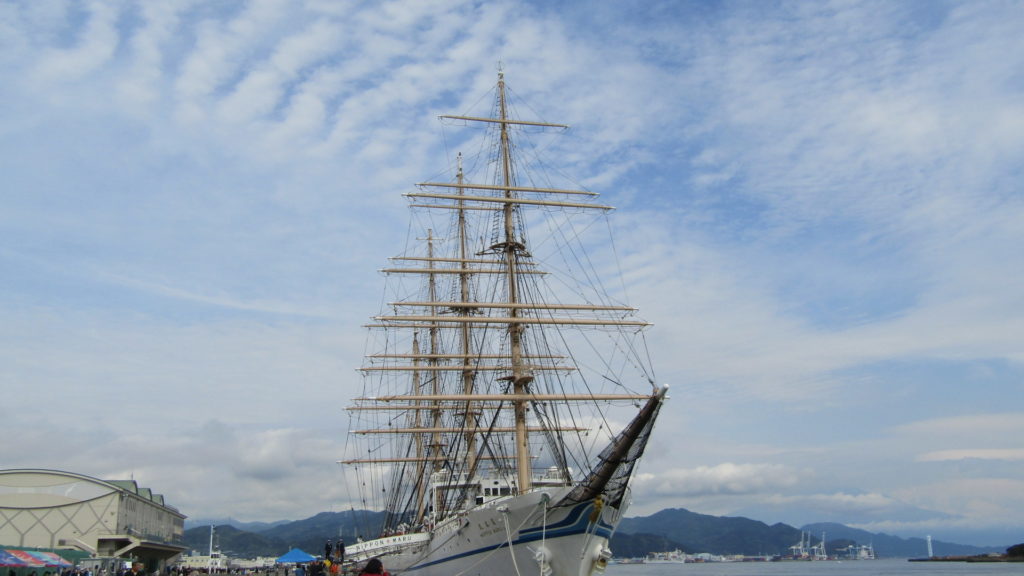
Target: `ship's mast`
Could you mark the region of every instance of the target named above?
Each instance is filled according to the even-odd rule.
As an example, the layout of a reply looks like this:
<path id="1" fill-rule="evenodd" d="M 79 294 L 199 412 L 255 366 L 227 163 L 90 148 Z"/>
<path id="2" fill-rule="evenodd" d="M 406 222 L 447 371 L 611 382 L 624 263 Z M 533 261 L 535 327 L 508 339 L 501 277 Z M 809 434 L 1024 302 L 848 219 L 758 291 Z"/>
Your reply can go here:
<path id="1" fill-rule="evenodd" d="M 431 446 L 432 474 L 441 471 L 444 466 L 444 446 L 442 442 L 442 425 L 443 407 L 435 400 L 432 404 L 431 435 Z M 440 325 L 432 322 L 430 326 L 430 347 L 429 362 L 431 369 L 431 376 L 432 390 L 435 395 L 440 395 L 442 391 L 441 379 L 438 370 L 440 363 L 439 358 L 441 354 L 440 335 Z M 428 281 L 428 296 L 430 301 L 437 302 L 437 285 L 434 244 L 432 231 L 428 231 L 428 268 L 431 272 Z M 444 499 L 434 508 L 433 515 L 444 515 Z M 431 306 L 432 314 L 436 316 L 440 314 L 439 306 Z M 430 479 L 423 478 L 425 484 L 430 485 Z"/>
<path id="2" fill-rule="evenodd" d="M 434 401 L 432 412 L 431 454 L 430 455 L 433 460 L 433 471 L 435 472 L 441 469 L 443 463 L 441 459 L 442 449 L 441 434 L 439 430 L 441 425 L 442 411 L 441 406 Z M 429 363 L 431 370 L 432 393 L 436 395 L 441 393 L 440 379 L 437 374 L 439 347 L 439 326 L 435 323 L 431 323 L 429 332 L 430 338 L 430 354 Z M 432 230 L 428 230 L 428 268 L 430 272 L 428 278 L 428 296 L 432 302 L 437 302 L 433 236 Z M 437 306 L 431 306 L 432 315 L 438 315 Z"/>
<path id="3" fill-rule="evenodd" d="M 424 457 L 424 439 L 422 434 L 414 434 L 417 475 L 416 489 L 416 524 L 422 522 L 425 506 L 425 493 L 426 483 L 424 478 L 426 461 Z M 421 364 L 418 333 L 414 333 L 412 345 L 413 364 L 414 368 L 413 377 L 413 394 L 418 395 L 422 394 L 421 374 L 417 369 Z M 422 428 L 422 416 L 420 410 L 414 410 L 412 428 L 417 429 Z"/>
<path id="4" fill-rule="evenodd" d="M 468 258 L 468 240 L 465 203 L 461 199 L 456 202 L 459 251 L 459 259 L 466 263 L 459 275 L 459 285 L 461 302 L 469 302 L 471 273 Z M 464 435 L 466 450 L 466 468 L 468 477 L 472 478 L 477 470 L 476 437 L 478 424 L 477 419 L 477 406 L 471 401 L 467 401 L 465 405 L 464 422 L 465 431 Z M 467 322 L 460 324 L 460 352 L 462 356 L 462 372 L 463 394 L 473 395 L 476 372 L 473 366 L 473 356 L 471 348 L 471 325 Z M 457 194 L 461 197 L 464 193 L 464 175 L 462 165 L 462 156 L 459 152 L 457 172 Z M 473 313 L 472 309 L 464 307 L 459 309 L 459 314 L 464 317 Z"/>
<path id="5" fill-rule="evenodd" d="M 515 305 L 519 302 L 518 289 L 518 255 L 523 246 L 515 238 L 514 202 L 506 202 L 503 208 L 504 236 L 503 250 L 507 275 L 508 303 L 513 305 L 509 313 L 510 320 L 508 327 L 510 341 L 512 394 L 520 398 L 527 393 L 527 386 L 533 379 L 532 373 L 523 363 L 522 334 L 525 326 L 517 321 L 520 311 Z M 515 438 L 515 450 L 519 493 L 525 493 L 530 489 L 532 481 L 531 456 L 529 448 L 526 415 L 527 401 L 522 399 L 513 400 L 514 408 Z M 499 72 L 498 86 L 500 131 L 500 151 L 502 170 L 502 182 L 505 187 L 504 195 L 507 200 L 514 199 L 511 152 L 508 130 L 508 119 L 505 88 L 503 72 Z"/>
<path id="6" fill-rule="evenodd" d="M 493 113 L 485 117 L 443 115 L 442 119 L 493 125 L 494 148 L 489 182 L 475 182 L 464 175 L 461 153 L 455 181 L 419 183 L 420 191 L 405 196 L 426 202 L 413 207 L 455 211 L 453 257 L 437 257 L 430 232 L 426 257 L 406 255 L 393 259 L 426 265 L 384 268 L 387 275 L 413 274 L 426 278 L 425 300 L 395 300 L 393 314 L 376 316 L 370 328 L 411 329 L 417 332 L 413 351 L 375 353 L 361 370 L 365 375 L 404 372 L 413 378 L 412 392 L 356 398 L 352 411 L 412 411 L 405 428 L 388 424 L 351 432 L 358 435 L 412 435 L 416 438 L 399 452 L 391 454 L 368 452 L 366 456 L 343 461 L 348 464 L 372 463 L 378 465 L 417 463 L 417 481 L 429 486 L 431 481 L 451 484 L 434 487 L 432 515 L 443 519 L 457 503 L 445 495 L 461 488 L 463 498 L 470 496 L 462 482 L 473 482 L 481 467 L 490 466 L 511 472 L 504 462 L 516 460 L 514 492 L 525 493 L 532 488 L 531 432 L 582 432 L 582 428 L 546 421 L 528 425 L 528 407 L 534 402 L 562 404 L 651 399 L 651 394 L 595 394 L 590 391 L 540 392 L 534 376 L 576 372 L 577 368 L 544 348 L 532 351 L 526 329 L 546 330 L 550 327 L 613 327 L 641 329 L 649 324 L 630 317 L 636 310 L 608 303 L 568 303 L 533 301 L 526 284 L 546 273 L 533 262 L 522 234 L 521 210 L 562 208 L 608 210 L 612 207 L 568 198 L 597 195 L 590 191 L 520 184 L 514 159 L 513 131 L 518 127 L 567 129 L 564 125 L 513 118 L 503 73 L 499 73 Z M 491 246 L 474 249 L 471 235 L 473 211 L 495 218 Z M 392 499 L 404 493 L 406 500 L 389 504 L 415 505 L 417 525 L 424 520 L 428 497 L 419 486 L 412 491 L 390 490 Z M 615 462 L 594 472 L 590 488 L 595 491 L 611 480 L 624 457 L 613 452 Z M 446 278 L 458 278 L 452 294 L 439 295 L 436 281 Z M 443 351 L 449 334 L 457 350 Z M 482 341 L 500 334 L 501 342 Z M 475 281 L 483 282 L 479 291 L 470 286 Z M 453 375 L 451 388 L 441 383 Z M 489 387 L 496 380 L 501 383 L 497 391 Z"/>
<path id="7" fill-rule="evenodd" d="M 424 434 L 416 434 L 417 482 L 416 491 L 416 524 L 422 523 L 426 510 L 426 492 L 429 482 L 426 472 L 427 461 L 423 447 Z M 439 430 L 441 418 L 441 408 L 435 400 L 431 405 L 432 429 L 427 454 L 434 463 L 431 471 L 435 471 L 440 467 L 441 437 Z M 432 394 L 437 395 L 440 391 L 436 369 L 438 349 L 438 326 L 432 323 L 429 327 L 430 352 L 427 361 Z M 428 282 L 428 296 L 431 301 L 436 301 L 436 280 L 434 271 L 434 244 L 433 231 L 428 229 L 427 234 Z M 414 334 L 412 355 L 414 367 L 419 367 L 421 359 L 421 352 L 417 336 Z M 417 395 L 422 393 L 422 385 L 419 371 L 414 371 L 414 382 Z M 415 410 L 414 429 L 422 428 L 420 410 Z M 432 308 L 432 314 L 437 314 L 436 308 Z"/>

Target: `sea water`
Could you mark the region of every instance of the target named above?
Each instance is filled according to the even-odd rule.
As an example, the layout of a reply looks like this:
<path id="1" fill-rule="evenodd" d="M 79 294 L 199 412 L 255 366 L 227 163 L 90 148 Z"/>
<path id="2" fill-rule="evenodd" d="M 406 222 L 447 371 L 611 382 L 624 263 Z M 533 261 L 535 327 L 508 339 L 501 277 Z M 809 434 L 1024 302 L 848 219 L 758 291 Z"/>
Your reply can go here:
<path id="1" fill-rule="evenodd" d="M 611 565 L 607 568 L 606 576 L 933 576 L 998 576 L 1007 575 L 1024 576 L 1024 563 L 911 562 L 903 558 L 853 561 L 803 561 L 757 562 L 694 563 L 686 564 L 627 564 Z"/>

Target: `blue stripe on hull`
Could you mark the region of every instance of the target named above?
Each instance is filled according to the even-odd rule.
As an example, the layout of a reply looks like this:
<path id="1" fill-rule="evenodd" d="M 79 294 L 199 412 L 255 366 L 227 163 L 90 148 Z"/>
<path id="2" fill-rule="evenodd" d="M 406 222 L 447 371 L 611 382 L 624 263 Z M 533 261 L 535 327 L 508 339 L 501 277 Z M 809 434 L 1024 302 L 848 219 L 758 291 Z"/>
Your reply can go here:
<path id="1" fill-rule="evenodd" d="M 585 528 L 589 523 L 589 513 L 594 507 L 593 503 L 586 503 L 578 505 L 572 509 L 565 519 L 561 521 L 546 527 L 547 534 L 558 533 L 562 530 L 572 530 L 572 533 L 579 533 L 578 527 L 582 525 Z M 603 516 L 599 522 L 598 530 L 606 529 L 609 533 L 615 528 L 604 521 Z M 520 534 L 531 534 L 544 532 L 545 528 L 541 527 L 537 527 L 521 531 Z M 588 513 L 584 517 L 584 512 Z"/>

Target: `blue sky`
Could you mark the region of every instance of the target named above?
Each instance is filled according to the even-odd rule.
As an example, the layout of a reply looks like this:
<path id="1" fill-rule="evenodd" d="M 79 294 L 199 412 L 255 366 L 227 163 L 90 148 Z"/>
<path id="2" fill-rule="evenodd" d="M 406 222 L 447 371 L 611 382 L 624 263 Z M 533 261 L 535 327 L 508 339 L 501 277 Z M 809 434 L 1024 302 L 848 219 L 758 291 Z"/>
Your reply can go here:
<path id="1" fill-rule="evenodd" d="M 613 220 L 631 299 L 655 325 L 648 336 L 658 380 L 672 385 L 672 400 L 635 485 L 633 516 L 671 506 L 793 524 L 833 520 L 875 531 L 993 545 L 1019 543 L 1024 529 L 1024 200 L 1020 185 L 1024 151 L 1024 6 L 1018 2 L 326 2 L 64 2 L 0 2 L 0 384 L 4 430 L 0 466 L 67 469 L 103 478 L 135 477 L 191 516 L 274 520 L 348 508 L 338 465 L 346 422 L 343 407 L 357 389 L 366 320 L 380 306 L 380 267 L 401 249 L 407 231 L 403 192 L 445 168 L 451 145 L 435 116 L 466 111 L 489 92 L 500 59 L 512 89 L 542 118 L 574 126 L 557 148 L 562 168 L 618 209 Z"/>

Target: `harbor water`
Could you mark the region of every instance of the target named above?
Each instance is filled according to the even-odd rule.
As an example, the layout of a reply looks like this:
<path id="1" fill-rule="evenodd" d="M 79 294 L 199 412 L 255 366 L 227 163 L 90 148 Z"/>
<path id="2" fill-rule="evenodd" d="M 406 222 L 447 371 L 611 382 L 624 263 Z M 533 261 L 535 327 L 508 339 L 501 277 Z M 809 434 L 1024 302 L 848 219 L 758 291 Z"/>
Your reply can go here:
<path id="1" fill-rule="evenodd" d="M 695 563 L 685 564 L 615 564 L 608 567 L 605 576 L 909 576 L 981 576 L 1024 575 L 1024 563 L 911 562 L 901 558 L 857 561 L 817 561 Z"/>

